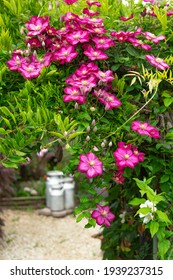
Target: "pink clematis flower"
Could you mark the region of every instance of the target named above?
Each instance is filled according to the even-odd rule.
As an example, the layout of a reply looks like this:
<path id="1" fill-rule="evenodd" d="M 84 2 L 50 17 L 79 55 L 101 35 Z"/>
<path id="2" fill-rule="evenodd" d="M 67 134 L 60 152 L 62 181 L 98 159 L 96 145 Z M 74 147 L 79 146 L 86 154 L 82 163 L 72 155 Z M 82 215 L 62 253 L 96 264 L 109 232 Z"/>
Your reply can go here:
<path id="1" fill-rule="evenodd" d="M 116 160 L 116 163 L 118 167 L 123 168 L 127 167 L 134 168 L 135 165 L 139 162 L 137 157 L 136 157 L 131 149 L 127 149 L 119 148 L 113 153 Z"/>
<path id="2" fill-rule="evenodd" d="M 125 179 L 123 175 L 124 174 L 124 170 L 117 170 L 119 171 L 115 171 L 113 176 L 113 180 L 117 183 L 120 184 L 124 184 L 124 181 Z"/>
<path id="3" fill-rule="evenodd" d="M 135 16 L 132 14 L 128 17 L 120 16 L 120 20 L 125 21 L 127 21 L 133 18 Z"/>
<path id="4" fill-rule="evenodd" d="M 102 175 L 103 169 L 103 165 L 101 161 L 91 152 L 90 152 L 85 155 L 83 154 L 80 155 L 80 161 L 78 167 L 78 169 L 80 172 L 84 172 L 88 178 L 91 178 Z"/>
<path id="5" fill-rule="evenodd" d="M 105 50 L 111 47 L 111 46 L 115 46 L 115 45 L 114 41 L 110 38 L 106 36 L 99 36 L 101 37 L 94 36 L 92 39 L 92 41 L 96 44 L 96 48 L 99 49 L 103 49 Z"/>
<path id="6" fill-rule="evenodd" d="M 32 16 L 29 21 L 25 24 L 27 28 L 29 31 L 27 35 L 30 36 L 35 36 L 40 34 L 48 27 L 49 23 L 49 17 L 47 16 L 42 17 L 36 16 Z"/>
<path id="7" fill-rule="evenodd" d="M 146 44 L 145 45 L 142 41 L 135 38 L 128 38 L 128 42 L 130 42 L 133 46 L 138 47 L 140 47 L 148 51 L 152 49 L 150 45 Z"/>
<path id="8" fill-rule="evenodd" d="M 118 148 L 119 148 L 128 149 L 126 150 L 131 149 L 132 145 L 131 144 L 127 144 L 121 141 L 119 142 L 118 143 Z"/>
<path id="9" fill-rule="evenodd" d="M 104 90 L 100 89 L 98 90 L 94 90 L 94 91 L 93 95 L 97 97 L 100 102 L 105 105 L 105 110 L 113 110 L 111 109 L 116 108 L 120 106 L 121 106 L 121 101 L 116 97 L 112 94 Z"/>
<path id="10" fill-rule="evenodd" d="M 62 47 L 58 50 L 60 51 L 54 52 L 54 54 L 52 56 L 52 60 L 56 60 L 59 61 L 60 64 L 69 63 L 78 55 L 78 52 L 76 52 L 73 46 L 65 46 L 67 47 Z"/>
<path id="11" fill-rule="evenodd" d="M 152 33 L 149 32 L 145 32 L 143 33 L 146 39 L 151 41 L 155 43 L 156 44 L 158 44 L 160 41 L 165 39 L 166 37 L 164 35 L 156 36 Z"/>
<path id="12" fill-rule="evenodd" d="M 151 55 L 147 55 L 145 56 L 148 62 L 152 65 L 161 70 L 165 70 L 171 67 L 165 62 L 164 61 L 164 60 L 158 57 L 154 57 L 154 56 L 150 54 Z"/>
<path id="13" fill-rule="evenodd" d="M 86 101 L 86 95 L 85 97 L 82 91 L 82 90 L 77 87 L 73 86 L 74 87 L 66 87 L 64 90 L 64 91 L 66 94 L 65 96 L 64 94 L 63 101 L 65 102 L 76 101 L 80 104 L 84 104 Z"/>
<path id="14" fill-rule="evenodd" d="M 87 8 L 84 8 L 83 10 L 83 14 L 86 14 L 91 17 L 97 15 L 101 14 L 99 13 L 101 12 L 96 12 L 91 10 Z"/>
<path id="15" fill-rule="evenodd" d="M 8 68 L 11 70 L 18 70 L 23 63 L 26 63 L 26 58 L 23 58 L 21 55 L 13 54 L 11 59 L 7 62 Z"/>
<path id="16" fill-rule="evenodd" d="M 42 69 L 42 67 L 38 62 L 37 64 L 33 62 L 30 63 L 22 64 L 20 68 L 19 67 L 18 72 L 20 72 L 24 78 L 29 79 L 35 78 L 39 76 Z"/>
<path id="17" fill-rule="evenodd" d="M 26 41 L 26 45 L 28 45 L 28 42 L 32 48 L 40 48 L 42 46 L 40 40 L 39 42 L 38 38 L 30 38 Z"/>
<path id="18" fill-rule="evenodd" d="M 78 30 L 78 31 L 73 32 L 66 35 L 66 40 L 72 45 L 76 45 L 80 42 L 81 43 L 89 42 L 90 38 L 90 33 L 87 31 Z"/>
<path id="19" fill-rule="evenodd" d="M 132 124 L 131 129 L 135 131 L 139 134 L 142 135 L 146 135 L 152 138 L 160 138 L 160 135 L 158 130 L 154 127 L 149 124 L 150 123 L 142 122 L 142 123 L 138 121 L 133 121 Z"/>
<path id="20" fill-rule="evenodd" d="M 132 147 L 134 148 L 132 149 L 134 154 L 138 159 L 139 163 L 141 160 L 143 163 L 144 159 L 145 154 L 141 152 L 140 153 L 136 147 Z"/>
<path id="21" fill-rule="evenodd" d="M 71 5 L 76 2 L 78 2 L 78 0 L 63 0 L 67 5 Z"/>
<path id="22" fill-rule="evenodd" d="M 99 70 L 96 75 L 100 81 L 101 81 L 106 83 L 111 81 L 114 80 L 113 73 L 111 70 L 108 70 L 105 72 Z"/>
<path id="23" fill-rule="evenodd" d="M 97 209 L 92 212 L 91 217 L 95 219 L 97 224 L 100 225 L 104 225 L 108 227 L 110 227 L 110 222 L 111 222 L 115 219 L 115 215 L 111 212 L 109 206 L 102 206 L 99 204 L 97 204 Z"/>
<path id="24" fill-rule="evenodd" d="M 94 5 L 98 7 L 101 7 L 101 3 L 97 1 L 86 1 L 87 5 L 88 3 L 88 6 L 92 7 L 90 6 Z"/>
<path id="25" fill-rule="evenodd" d="M 104 60 L 108 58 L 108 56 L 102 51 L 98 49 L 95 49 L 90 46 L 87 46 L 87 48 L 85 48 L 84 53 L 89 59 L 93 61 L 96 60 Z"/>
<path id="26" fill-rule="evenodd" d="M 46 155 L 48 151 L 48 149 L 43 149 L 41 146 L 40 148 L 40 152 L 37 152 L 37 156 L 40 158 L 44 157 L 45 153 Z"/>

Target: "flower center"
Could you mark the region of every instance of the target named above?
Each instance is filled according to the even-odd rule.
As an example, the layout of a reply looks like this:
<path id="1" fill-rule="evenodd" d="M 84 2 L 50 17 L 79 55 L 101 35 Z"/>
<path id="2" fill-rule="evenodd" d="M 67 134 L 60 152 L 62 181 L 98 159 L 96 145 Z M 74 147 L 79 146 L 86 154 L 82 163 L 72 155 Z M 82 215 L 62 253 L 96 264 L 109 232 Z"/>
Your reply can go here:
<path id="1" fill-rule="evenodd" d="M 27 72 L 32 72 L 33 70 L 33 68 L 32 67 L 28 67 L 27 70 Z"/>
<path id="2" fill-rule="evenodd" d="M 93 54 L 95 57 L 99 55 L 98 54 L 97 52 L 93 52 Z"/>
<path id="3" fill-rule="evenodd" d="M 41 29 L 41 25 L 37 25 L 39 26 L 36 26 L 36 30 L 40 30 Z"/>
<path id="4" fill-rule="evenodd" d="M 79 35 L 77 33 L 74 37 L 75 39 L 79 39 Z"/>
<path id="5" fill-rule="evenodd" d="M 160 63 L 164 61 L 160 58 L 156 58 L 156 62 Z"/>
<path id="6" fill-rule="evenodd" d="M 100 39 L 99 42 L 100 43 L 102 44 L 106 41 L 104 39 Z"/>
<path id="7" fill-rule="evenodd" d="M 87 85 L 88 83 L 85 79 L 83 82 L 82 80 L 82 85 Z"/>
<path id="8" fill-rule="evenodd" d="M 130 156 L 127 154 L 125 154 L 124 157 L 124 159 L 129 159 Z"/>
<path id="9" fill-rule="evenodd" d="M 107 211 L 103 210 L 101 214 L 102 214 L 103 217 L 106 217 L 107 215 Z"/>
<path id="10" fill-rule="evenodd" d="M 88 71 L 84 70 L 83 69 L 82 74 L 86 74 L 87 72 Z"/>
<path id="11" fill-rule="evenodd" d="M 75 89 L 73 92 L 73 95 L 77 95 L 78 93 Z"/>
<path id="12" fill-rule="evenodd" d="M 140 125 L 140 128 L 144 130 L 145 128 L 146 130 L 146 128 L 145 124 L 141 124 L 143 125 Z"/>
<path id="13" fill-rule="evenodd" d="M 89 164 L 90 166 L 94 166 L 95 165 L 95 161 L 90 161 Z"/>
<path id="14" fill-rule="evenodd" d="M 64 51 L 63 54 L 64 56 L 68 56 L 68 52 L 66 51 Z"/>
<path id="15" fill-rule="evenodd" d="M 106 76 L 105 73 L 102 72 L 100 75 L 101 77 L 105 77 Z"/>
<path id="16" fill-rule="evenodd" d="M 134 151 L 134 154 L 137 155 L 140 153 L 138 151 Z"/>
<path id="17" fill-rule="evenodd" d="M 110 102 L 114 100 L 113 99 L 112 97 L 108 97 L 108 101 Z"/>

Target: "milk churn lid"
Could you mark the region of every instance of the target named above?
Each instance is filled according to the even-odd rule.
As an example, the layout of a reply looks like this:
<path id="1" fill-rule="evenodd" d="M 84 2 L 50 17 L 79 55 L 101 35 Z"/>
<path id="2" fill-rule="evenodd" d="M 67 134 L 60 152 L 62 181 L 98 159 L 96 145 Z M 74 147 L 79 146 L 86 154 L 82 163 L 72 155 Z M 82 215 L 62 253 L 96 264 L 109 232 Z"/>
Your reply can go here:
<path id="1" fill-rule="evenodd" d="M 53 171 L 48 171 L 47 174 L 47 176 L 51 177 L 56 176 L 62 176 L 63 174 L 63 172 L 58 170 L 51 170 Z"/>

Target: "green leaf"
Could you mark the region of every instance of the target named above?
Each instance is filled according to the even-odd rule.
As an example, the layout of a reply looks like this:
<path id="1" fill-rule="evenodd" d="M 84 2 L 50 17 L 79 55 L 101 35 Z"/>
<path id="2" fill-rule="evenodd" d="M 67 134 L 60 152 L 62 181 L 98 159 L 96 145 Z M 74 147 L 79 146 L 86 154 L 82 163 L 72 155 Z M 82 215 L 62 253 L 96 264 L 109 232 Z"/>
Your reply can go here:
<path id="1" fill-rule="evenodd" d="M 169 240 L 163 239 L 164 240 L 159 240 L 158 245 L 158 251 L 161 257 L 161 259 L 164 259 L 165 254 L 166 254 L 170 247 L 170 245 L 171 245 Z"/>
<path id="2" fill-rule="evenodd" d="M 76 132 L 69 135 L 68 140 L 71 140 L 80 135 L 86 132 L 80 131 L 78 132 Z"/>
<path id="3" fill-rule="evenodd" d="M 0 107 L 0 109 L 3 113 L 4 115 L 9 116 L 13 119 L 13 120 L 16 125 L 16 120 L 14 115 L 10 112 L 8 108 L 4 106 Z"/>
<path id="4" fill-rule="evenodd" d="M 56 124 L 57 124 L 59 129 L 60 129 L 64 134 L 65 130 L 64 124 L 61 118 L 61 115 L 59 114 L 55 115 L 54 114 L 54 119 Z"/>
<path id="5" fill-rule="evenodd" d="M 168 224 L 171 224 L 171 222 L 168 217 L 167 214 L 159 210 L 157 210 L 156 213 L 158 216 L 158 218 L 159 220 Z"/>
<path id="6" fill-rule="evenodd" d="M 2 162 L 2 165 L 7 168 L 18 168 L 18 165 L 12 162 Z"/>
<path id="7" fill-rule="evenodd" d="M 0 134 L 4 134 L 2 135 L 6 134 L 6 132 L 4 128 L 0 128 Z"/>
<path id="8" fill-rule="evenodd" d="M 92 218 L 91 217 L 88 221 L 88 223 L 92 225 L 94 228 L 96 225 L 96 220 Z"/>
<path id="9" fill-rule="evenodd" d="M 169 179 L 169 175 L 166 174 L 164 175 L 160 178 L 160 183 L 164 183 L 168 181 Z"/>
<path id="10" fill-rule="evenodd" d="M 151 212 L 151 208 L 147 207 L 142 207 L 144 208 L 141 208 L 137 211 L 135 215 L 140 214 L 140 213 L 144 215 L 145 215 Z"/>
<path id="11" fill-rule="evenodd" d="M 7 126 L 11 129 L 12 128 L 10 123 L 9 120 L 3 117 L 2 118 Z"/>
<path id="12" fill-rule="evenodd" d="M 77 223 L 81 221 L 84 217 L 84 216 L 82 212 L 76 219 L 76 221 Z"/>
<path id="13" fill-rule="evenodd" d="M 51 131 L 48 133 L 52 133 L 50 134 L 57 136 L 58 138 L 65 139 L 64 135 L 58 132 Z"/>
<path id="14" fill-rule="evenodd" d="M 171 97 L 167 98 L 166 97 L 163 101 L 165 106 L 168 107 L 173 103 L 173 98 Z"/>
<path id="15" fill-rule="evenodd" d="M 150 221 L 149 228 L 150 228 L 150 232 L 152 237 L 158 232 L 159 227 L 159 223 L 155 221 Z"/>
<path id="16" fill-rule="evenodd" d="M 129 203 L 131 205 L 136 206 L 145 202 L 146 200 L 143 198 L 136 198 L 132 199 Z"/>

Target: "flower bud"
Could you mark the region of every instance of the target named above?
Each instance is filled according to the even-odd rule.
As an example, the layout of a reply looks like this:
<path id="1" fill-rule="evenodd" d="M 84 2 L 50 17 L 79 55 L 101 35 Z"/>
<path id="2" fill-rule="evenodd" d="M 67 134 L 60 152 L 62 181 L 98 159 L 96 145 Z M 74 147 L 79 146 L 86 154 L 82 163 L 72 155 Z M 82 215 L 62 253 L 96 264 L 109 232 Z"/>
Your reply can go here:
<path id="1" fill-rule="evenodd" d="M 92 126 L 95 126 L 96 122 L 95 119 L 93 119 L 92 124 Z"/>
<path id="2" fill-rule="evenodd" d="M 113 143 L 112 145 L 112 141 L 110 141 L 108 145 L 110 147 L 112 147 Z"/>
<path id="3" fill-rule="evenodd" d="M 86 138 L 86 142 L 87 140 L 89 143 L 90 139 L 90 136 L 87 136 Z"/>
<path id="4" fill-rule="evenodd" d="M 102 149 L 103 148 L 105 147 L 105 143 L 103 141 L 101 144 Z"/>
<path id="5" fill-rule="evenodd" d="M 31 46 L 29 42 L 27 45 L 28 50 L 29 49 L 31 49 Z"/>
<path id="6" fill-rule="evenodd" d="M 64 133 L 65 138 L 68 134 L 68 132 L 66 130 Z"/>
<path id="7" fill-rule="evenodd" d="M 43 40 L 41 44 L 44 49 L 45 46 L 45 42 Z"/>
<path id="8" fill-rule="evenodd" d="M 97 128 L 96 125 L 93 129 L 94 132 L 97 132 Z"/>
<path id="9" fill-rule="evenodd" d="M 38 58 L 37 52 L 38 51 L 34 50 L 33 55 L 35 58 Z"/>
<path id="10" fill-rule="evenodd" d="M 79 107 L 78 103 L 76 102 L 74 106 L 75 109 L 78 109 Z"/>
<path id="11" fill-rule="evenodd" d="M 97 109 L 94 107 L 90 107 L 90 111 L 93 112 Z"/>
<path id="12" fill-rule="evenodd" d="M 102 141 L 106 144 L 107 143 L 107 139 L 105 139 Z"/>
<path id="13" fill-rule="evenodd" d="M 52 8 L 52 3 L 50 1 L 48 4 L 48 11 L 51 11 L 53 7 Z"/>
<path id="14" fill-rule="evenodd" d="M 88 134 L 89 131 L 90 133 L 90 126 L 88 126 L 86 130 Z"/>
<path id="15" fill-rule="evenodd" d="M 20 30 L 20 34 L 23 35 L 25 34 L 24 29 L 25 31 L 24 26 L 22 26 Z"/>
<path id="16" fill-rule="evenodd" d="M 58 1 L 56 1 L 56 7 L 59 8 L 60 6 L 60 2 Z"/>

